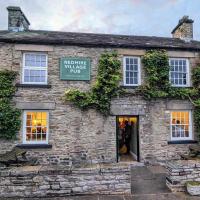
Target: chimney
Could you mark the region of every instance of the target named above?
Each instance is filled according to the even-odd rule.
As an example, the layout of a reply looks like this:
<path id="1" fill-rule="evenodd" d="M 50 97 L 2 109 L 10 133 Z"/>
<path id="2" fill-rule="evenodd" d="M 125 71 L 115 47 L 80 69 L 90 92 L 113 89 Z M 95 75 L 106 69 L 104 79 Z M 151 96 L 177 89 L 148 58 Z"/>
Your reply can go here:
<path id="1" fill-rule="evenodd" d="M 8 8 L 7 6 L 8 14 L 8 30 L 11 31 L 17 32 L 22 31 L 26 31 L 30 28 L 29 27 L 30 24 L 28 20 L 22 11 L 20 7 L 9 6 Z"/>
<path id="2" fill-rule="evenodd" d="M 189 19 L 189 16 L 183 16 L 179 21 L 178 25 L 175 27 L 171 33 L 172 33 L 173 38 L 179 38 L 184 40 L 189 41 L 193 39 L 193 22 L 195 22 L 191 19 Z"/>

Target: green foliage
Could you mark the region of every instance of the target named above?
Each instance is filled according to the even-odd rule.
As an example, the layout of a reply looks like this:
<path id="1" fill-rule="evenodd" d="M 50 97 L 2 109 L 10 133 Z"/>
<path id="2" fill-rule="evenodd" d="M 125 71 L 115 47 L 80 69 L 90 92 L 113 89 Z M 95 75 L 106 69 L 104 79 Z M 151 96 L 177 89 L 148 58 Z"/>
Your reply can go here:
<path id="1" fill-rule="evenodd" d="M 76 89 L 71 89 L 65 92 L 65 99 L 71 101 L 78 107 L 82 109 L 94 108 L 98 110 L 100 112 L 105 115 L 109 115 L 111 99 L 116 96 L 120 94 L 121 90 L 119 84 L 121 77 L 120 69 L 121 63 L 118 59 L 117 53 L 116 52 L 108 53 L 108 52 L 102 54 L 99 61 L 97 78 L 95 84 L 94 84 L 89 92 L 82 92 Z"/>
<path id="2" fill-rule="evenodd" d="M 146 84 L 138 88 L 137 92 L 141 95 L 146 99 L 150 100 L 156 98 L 164 98 L 168 97 L 170 87 L 169 78 L 169 65 L 168 58 L 167 54 L 165 50 L 149 50 L 144 56 L 142 60 L 144 67 L 146 75 Z"/>
<path id="3" fill-rule="evenodd" d="M 192 77 L 193 85 L 195 88 L 199 88 L 200 90 L 200 66 L 197 67 L 193 69 Z"/>
<path id="4" fill-rule="evenodd" d="M 187 181 L 186 183 L 186 187 L 187 185 L 196 186 L 200 186 L 200 181 Z"/>
<path id="5" fill-rule="evenodd" d="M 11 101 L 14 94 L 16 90 L 16 88 L 13 84 L 14 79 L 15 80 L 17 73 L 12 71 L 4 70 L 6 71 L 0 71 L 0 138 L 8 139 L 12 139 L 16 137 L 16 133 L 19 131 L 21 122 L 20 123 L 20 118 L 21 112 L 17 109 L 13 107 Z"/>
<path id="6" fill-rule="evenodd" d="M 145 73 L 146 71 L 146 84 L 138 88 L 137 93 L 141 95 L 146 99 L 149 100 L 159 98 L 189 99 L 193 104 L 195 108 L 194 111 L 194 118 L 195 126 L 199 135 L 199 140 L 200 138 L 200 66 L 197 67 L 193 69 L 192 74 L 193 88 L 180 88 L 172 87 L 170 83 L 169 82 L 169 69 L 170 69 L 168 61 L 168 57 L 165 50 L 150 50 L 145 54 L 142 61 L 144 65 Z"/>
<path id="7" fill-rule="evenodd" d="M 154 90 L 165 90 L 169 88 L 170 87 L 169 80 L 169 66 L 168 57 L 166 51 L 162 50 L 157 51 L 153 50 L 149 50 L 144 56 L 142 60 L 142 62 L 143 62 L 146 74 L 146 80 L 150 88 L 154 88 Z"/>
<path id="8" fill-rule="evenodd" d="M 17 73 L 13 71 L 3 70 L 5 71 L 0 71 L 0 99 L 3 98 L 9 98 L 13 96 L 16 90 L 16 88 L 13 84 L 14 79 L 15 80 Z"/>
<path id="9" fill-rule="evenodd" d="M 197 133 L 198 133 L 198 137 L 200 141 L 200 107 L 195 107 L 194 112 L 193 116 L 194 114 L 194 121 Z"/>

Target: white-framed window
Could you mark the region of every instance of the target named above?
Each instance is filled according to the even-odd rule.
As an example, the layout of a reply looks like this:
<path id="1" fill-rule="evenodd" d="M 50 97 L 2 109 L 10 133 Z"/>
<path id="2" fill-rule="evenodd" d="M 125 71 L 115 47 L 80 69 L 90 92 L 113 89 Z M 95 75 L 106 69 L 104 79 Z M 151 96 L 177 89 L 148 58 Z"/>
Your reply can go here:
<path id="1" fill-rule="evenodd" d="M 141 80 L 140 67 L 140 58 L 138 57 L 129 56 L 125 56 L 123 59 L 123 81 L 125 86 L 137 86 L 141 84 Z"/>
<path id="2" fill-rule="evenodd" d="M 24 53 L 23 56 L 23 64 L 22 79 L 22 83 L 25 84 L 47 84 L 47 63 L 48 57 L 47 59 L 47 54 L 43 53 L 33 53 L 29 52 L 31 53 Z"/>
<path id="3" fill-rule="evenodd" d="M 182 87 L 186 87 L 190 86 L 189 69 L 189 60 L 184 58 L 171 58 L 169 59 L 170 71 L 169 76 L 170 82 L 172 85 L 173 86 Z"/>
<path id="4" fill-rule="evenodd" d="M 48 111 L 38 110 L 39 111 L 31 110 L 26 110 L 28 111 L 24 111 L 23 124 L 23 143 L 26 144 L 47 144 L 48 142 L 49 124 L 49 115 Z"/>
<path id="5" fill-rule="evenodd" d="M 170 124 L 171 136 L 171 140 L 190 140 L 192 139 L 192 116 L 191 111 L 171 111 L 171 120 Z"/>

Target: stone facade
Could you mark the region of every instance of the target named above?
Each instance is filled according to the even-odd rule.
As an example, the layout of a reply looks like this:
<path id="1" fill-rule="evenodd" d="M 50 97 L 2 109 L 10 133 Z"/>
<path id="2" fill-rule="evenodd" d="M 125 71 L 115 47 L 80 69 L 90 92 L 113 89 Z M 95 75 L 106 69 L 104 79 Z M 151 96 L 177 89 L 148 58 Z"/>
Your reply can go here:
<path id="1" fill-rule="evenodd" d="M 49 167 L 43 166 L 33 166 L 17 168 L 17 170 L 14 168 L 10 170 L 4 170 L 0 172 L 0 198 L 24 197 L 22 198 L 30 197 L 32 198 L 37 197 L 41 198 L 50 197 L 55 197 L 71 195 L 101 194 L 130 194 L 131 192 L 130 167 L 127 165 L 109 166 L 104 166 L 96 166 L 84 168 L 76 168 L 71 169 L 64 166 Z"/>
<path id="2" fill-rule="evenodd" d="M 174 192 L 181 192 L 186 191 L 186 183 L 189 181 L 200 181 L 200 164 L 198 161 L 192 160 L 178 160 L 180 161 L 169 162 L 167 165 L 168 174 L 166 179 L 166 183 L 170 190 Z"/>
<path id="3" fill-rule="evenodd" d="M 134 94 L 134 89 L 129 89 L 133 94 L 113 99 L 111 109 L 111 115 L 106 118 L 94 110 L 82 111 L 69 102 L 63 102 L 63 97 L 65 90 L 72 88 L 77 88 L 83 91 L 88 91 L 95 80 L 97 72 L 98 59 L 105 50 L 111 51 L 112 49 L 73 46 L 49 45 L 44 46 L 36 45 L 18 45 L 6 43 L 0 43 L 0 50 L 1 70 L 6 69 L 18 71 L 19 75 L 16 82 L 19 86 L 15 96 L 14 101 L 21 110 L 42 109 L 49 110 L 49 126 L 50 130 L 49 137 L 49 143 L 53 147 L 48 149 L 29 149 L 28 154 L 39 159 L 40 163 L 47 164 L 52 164 L 61 163 L 69 165 L 80 162 L 116 162 L 116 115 L 132 115 L 139 116 L 139 140 L 140 158 L 141 162 L 162 163 L 170 159 L 177 158 L 179 153 L 183 153 L 187 152 L 187 145 L 183 144 L 168 144 L 170 137 L 170 132 L 169 128 L 170 120 L 170 110 L 175 110 L 178 108 L 182 110 L 188 110 L 192 109 L 191 103 L 187 101 L 177 101 L 163 100 L 147 102 Z M 21 85 L 22 59 L 23 52 L 31 51 L 32 52 L 39 51 L 48 52 L 48 87 L 43 88 L 33 87 L 26 87 Z M 68 56 L 79 57 L 86 57 L 91 59 L 91 81 L 61 81 L 59 77 L 59 58 Z M 199 54 L 195 52 L 179 51 L 168 51 L 169 55 L 175 57 L 182 57 L 189 58 L 190 66 L 193 67 L 199 62 Z M 0 140 L 0 152 L 3 153 L 9 150 L 14 146 L 22 143 L 22 128 L 18 135 L 16 141 L 8 141 Z M 131 55 L 140 56 L 144 55 L 145 50 L 123 49 L 117 49 L 121 62 L 124 55 Z M 143 67 L 141 67 L 142 75 L 142 84 L 145 77 Z"/>

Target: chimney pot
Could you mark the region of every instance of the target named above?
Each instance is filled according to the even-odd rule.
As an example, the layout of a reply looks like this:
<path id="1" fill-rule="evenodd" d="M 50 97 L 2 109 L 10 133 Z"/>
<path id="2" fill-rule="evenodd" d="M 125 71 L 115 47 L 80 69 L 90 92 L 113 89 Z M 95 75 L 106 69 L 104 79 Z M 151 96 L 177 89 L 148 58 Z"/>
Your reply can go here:
<path id="1" fill-rule="evenodd" d="M 8 30 L 11 31 L 17 32 L 20 31 L 25 31 L 29 29 L 29 26 L 30 24 L 28 20 L 22 11 L 20 7 L 9 6 L 8 8 L 7 6 L 8 14 Z"/>
<path id="2" fill-rule="evenodd" d="M 189 41 L 193 39 L 193 22 L 195 22 L 191 19 L 189 19 L 189 16 L 183 16 L 179 21 L 177 26 L 175 27 L 171 33 L 172 33 L 173 38 L 179 38 L 184 40 Z"/>

